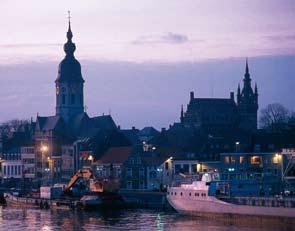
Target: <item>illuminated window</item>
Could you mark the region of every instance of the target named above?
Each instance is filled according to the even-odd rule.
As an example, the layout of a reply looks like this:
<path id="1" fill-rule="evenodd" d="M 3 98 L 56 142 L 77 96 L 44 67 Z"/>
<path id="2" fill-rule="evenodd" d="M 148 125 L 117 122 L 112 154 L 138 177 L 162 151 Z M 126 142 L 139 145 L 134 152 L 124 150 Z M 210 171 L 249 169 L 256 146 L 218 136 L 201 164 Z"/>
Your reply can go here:
<path id="1" fill-rule="evenodd" d="M 245 157 L 244 156 L 240 156 L 240 163 L 245 163 Z"/>
<path id="2" fill-rule="evenodd" d="M 273 158 L 273 163 L 275 164 L 279 164 L 281 160 L 281 155 L 277 154 L 275 154 Z"/>
<path id="3" fill-rule="evenodd" d="M 230 157 L 229 156 L 225 156 L 224 159 L 225 164 L 226 163 L 230 163 Z"/>
<path id="4" fill-rule="evenodd" d="M 262 157 L 258 156 L 252 156 L 251 159 L 251 164 L 261 164 L 262 162 Z"/>

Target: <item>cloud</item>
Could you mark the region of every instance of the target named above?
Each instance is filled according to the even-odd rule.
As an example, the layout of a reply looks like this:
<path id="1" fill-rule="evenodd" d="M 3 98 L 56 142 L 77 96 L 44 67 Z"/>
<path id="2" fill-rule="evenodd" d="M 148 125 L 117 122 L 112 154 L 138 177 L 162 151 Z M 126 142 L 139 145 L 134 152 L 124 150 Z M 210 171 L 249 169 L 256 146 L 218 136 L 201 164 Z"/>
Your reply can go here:
<path id="1" fill-rule="evenodd" d="M 17 43 L 15 44 L 0 44 L 0 47 L 3 48 L 26 48 L 43 47 L 55 47 L 63 45 L 60 43 Z"/>
<path id="2" fill-rule="evenodd" d="M 266 39 L 273 42 L 295 42 L 295 35 L 268 35 L 270 36 L 265 36 Z"/>
<path id="3" fill-rule="evenodd" d="M 169 32 L 161 35 L 156 35 L 142 36 L 133 41 L 132 44 L 138 45 L 147 44 L 181 44 L 189 42 L 189 39 L 187 35 L 177 33 Z"/>

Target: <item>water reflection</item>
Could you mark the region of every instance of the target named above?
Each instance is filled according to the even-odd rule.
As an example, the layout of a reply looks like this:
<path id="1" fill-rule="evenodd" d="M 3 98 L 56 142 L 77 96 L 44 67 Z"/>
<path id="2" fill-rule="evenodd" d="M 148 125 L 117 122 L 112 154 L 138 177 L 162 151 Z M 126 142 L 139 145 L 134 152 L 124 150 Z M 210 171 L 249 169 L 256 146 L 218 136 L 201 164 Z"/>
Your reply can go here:
<path id="1" fill-rule="evenodd" d="M 16 230 L 40 230 L 44 231 L 67 230 L 127 230 L 155 230 L 159 231 L 168 230 L 179 230 L 184 231 L 188 230 L 211 231 L 255 231 L 278 230 L 276 226 L 271 229 L 269 227 L 257 227 L 256 224 L 240 226 L 234 225 L 229 222 L 213 222 L 210 220 L 206 220 L 195 217 L 189 217 L 180 215 L 176 213 L 168 213 L 150 210 L 129 210 L 107 211 L 99 211 L 85 212 L 81 211 L 55 210 L 18 209 L 8 208 L 0 208 L 0 230 L 7 230 L 11 231 Z M 291 230 L 288 226 L 286 230 Z M 283 230 L 281 226 L 279 230 Z"/>

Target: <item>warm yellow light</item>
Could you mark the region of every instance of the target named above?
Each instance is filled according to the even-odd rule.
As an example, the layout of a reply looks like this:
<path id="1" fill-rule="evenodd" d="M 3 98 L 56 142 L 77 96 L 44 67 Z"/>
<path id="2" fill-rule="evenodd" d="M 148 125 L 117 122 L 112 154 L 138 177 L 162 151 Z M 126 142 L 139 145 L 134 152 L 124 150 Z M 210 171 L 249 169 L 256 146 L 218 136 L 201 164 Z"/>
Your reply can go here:
<path id="1" fill-rule="evenodd" d="M 281 160 L 281 156 L 282 157 L 280 154 L 276 153 L 273 158 L 273 162 L 274 164 L 278 164 Z"/>
<path id="2" fill-rule="evenodd" d="M 200 172 L 201 170 L 201 164 L 198 163 L 197 166 L 197 172 Z"/>
<path id="3" fill-rule="evenodd" d="M 41 146 L 41 151 L 43 151 L 44 152 L 48 150 L 48 146 L 44 145 Z"/>
<path id="4" fill-rule="evenodd" d="M 92 155 L 89 155 L 88 159 L 89 161 L 93 161 L 93 159 L 94 159 Z"/>

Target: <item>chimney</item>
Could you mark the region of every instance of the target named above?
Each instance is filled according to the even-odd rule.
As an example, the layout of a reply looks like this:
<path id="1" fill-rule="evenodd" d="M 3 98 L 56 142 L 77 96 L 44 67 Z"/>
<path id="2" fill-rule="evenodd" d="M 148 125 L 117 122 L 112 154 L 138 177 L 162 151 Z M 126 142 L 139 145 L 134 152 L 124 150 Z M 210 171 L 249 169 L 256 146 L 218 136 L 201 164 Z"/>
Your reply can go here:
<path id="1" fill-rule="evenodd" d="M 136 129 L 135 126 L 132 126 L 132 130 L 135 130 Z"/>
<path id="2" fill-rule="evenodd" d="M 166 130 L 166 128 L 161 128 L 161 132 L 164 133 Z"/>
<path id="3" fill-rule="evenodd" d="M 230 98 L 233 102 L 234 100 L 234 92 L 230 92 Z"/>
<path id="4" fill-rule="evenodd" d="M 119 124 L 118 126 L 118 130 L 121 130 L 121 128 Z"/>
<path id="5" fill-rule="evenodd" d="M 190 93 L 190 100 L 193 100 L 194 98 L 194 92 L 192 90 Z"/>

